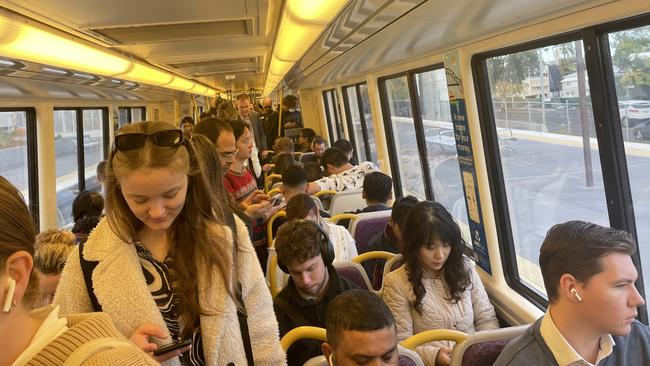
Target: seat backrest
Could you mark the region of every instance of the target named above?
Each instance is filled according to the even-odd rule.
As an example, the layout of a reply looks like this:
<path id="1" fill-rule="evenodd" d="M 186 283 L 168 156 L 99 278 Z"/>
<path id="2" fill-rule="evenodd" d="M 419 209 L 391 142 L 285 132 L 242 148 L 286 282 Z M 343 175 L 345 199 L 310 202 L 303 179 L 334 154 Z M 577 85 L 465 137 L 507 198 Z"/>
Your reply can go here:
<path id="1" fill-rule="evenodd" d="M 389 273 L 397 269 L 402 265 L 404 264 L 404 258 L 402 254 L 398 254 L 391 259 L 387 261 L 384 267 L 383 275 L 384 277 Z"/>
<path id="2" fill-rule="evenodd" d="M 339 261 L 332 263 L 338 275 L 346 279 L 352 283 L 357 287 L 361 289 L 370 291 L 375 292 L 372 287 L 366 273 L 364 269 L 360 264 L 349 261 Z"/>
<path id="3" fill-rule="evenodd" d="M 332 199 L 329 210 L 330 215 L 335 215 L 340 213 L 349 212 L 353 212 L 366 206 L 366 202 L 362 197 L 362 190 L 351 190 L 349 191 L 338 192 Z"/>
<path id="4" fill-rule="evenodd" d="M 399 356 L 398 361 L 398 366 L 424 366 L 424 363 L 420 357 L 417 353 L 404 347 L 400 345 L 398 347 Z"/>
<path id="5" fill-rule="evenodd" d="M 452 366 L 484 366 L 493 365 L 503 349 L 509 341 L 525 332 L 529 325 L 524 325 L 493 330 L 477 332 L 469 335 L 465 341 L 457 345 L 454 349 L 452 357 Z"/>
<path id="6" fill-rule="evenodd" d="M 298 160 L 302 162 L 311 161 L 314 159 L 315 153 L 313 152 L 309 152 L 305 153 L 302 153 Z"/>
<path id="7" fill-rule="evenodd" d="M 370 212 L 357 214 L 358 218 L 352 221 L 349 228 L 351 234 L 355 240 L 358 254 L 365 253 L 368 249 L 368 242 L 376 235 L 383 232 L 387 224 L 391 214 L 392 210 L 384 210 L 382 211 Z"/>

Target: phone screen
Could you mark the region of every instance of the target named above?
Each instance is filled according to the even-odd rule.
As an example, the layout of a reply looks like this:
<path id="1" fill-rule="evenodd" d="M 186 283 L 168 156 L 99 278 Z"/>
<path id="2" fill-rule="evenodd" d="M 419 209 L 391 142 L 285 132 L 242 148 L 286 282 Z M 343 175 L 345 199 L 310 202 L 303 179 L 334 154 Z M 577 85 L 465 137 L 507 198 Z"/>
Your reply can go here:
<path id="1" fill-rule="evenodd" d="M 192 339 L 187 339 L 185 340 L 184 340 L 165 345 L 159 348 L 152 353 L 156 356 L 161 355 L 175 350 L 188 346 L 192 344 Z"/>

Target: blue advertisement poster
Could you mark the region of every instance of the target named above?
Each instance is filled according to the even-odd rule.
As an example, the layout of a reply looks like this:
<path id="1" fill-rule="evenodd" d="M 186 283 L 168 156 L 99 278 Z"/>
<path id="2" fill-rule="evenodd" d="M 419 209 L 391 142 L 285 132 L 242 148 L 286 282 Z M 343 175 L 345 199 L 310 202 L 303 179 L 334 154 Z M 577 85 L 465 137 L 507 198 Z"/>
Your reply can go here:
<path id="1" fill-rule="evenodd" d="M 471 236 L 473 250 L 475 254 L 475 261 L 482 269 L 491 275 L 491 269 L 481 211 L 481 206 L 470 134 L 463 89 L 458 50 L 454 50 L 444 53 L 444 62 L 455 138 L 458 160 L 468 216 L 468 224 Z"/>

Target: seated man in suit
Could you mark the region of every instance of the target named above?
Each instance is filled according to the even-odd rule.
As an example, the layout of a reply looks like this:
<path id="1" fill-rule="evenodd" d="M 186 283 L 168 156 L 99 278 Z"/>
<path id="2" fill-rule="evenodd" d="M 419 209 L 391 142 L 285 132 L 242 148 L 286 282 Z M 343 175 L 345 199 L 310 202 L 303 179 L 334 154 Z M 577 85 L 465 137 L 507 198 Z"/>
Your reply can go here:
<path id="1" fill-rule="evenodd" d="M 530 326 L 525 333 L 508 344 L 494 365 L 594 365 L 603 366 L 650 365 L 650 329 L 635 319 L 638 309 L 645 302 L 634 284 L 638 274 L 631 257 L 636 249 L 635 241 L 629 233 L 591 223 L 579 221 L 570 221 L 552 227 L 548 232 L 540 250 L 539 262 L 550 305 L 545 315 Z"/>

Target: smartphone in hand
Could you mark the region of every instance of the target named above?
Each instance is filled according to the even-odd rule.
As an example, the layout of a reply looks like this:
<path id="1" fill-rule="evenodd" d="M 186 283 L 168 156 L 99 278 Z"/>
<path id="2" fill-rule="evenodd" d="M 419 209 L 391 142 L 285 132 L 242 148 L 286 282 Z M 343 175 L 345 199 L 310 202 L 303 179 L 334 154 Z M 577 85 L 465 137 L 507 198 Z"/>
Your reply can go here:
<path id="1" fill-rule="evenodd" d="M 158 356 L 178 349 L 188 346 L 192 344 L 192 340 L 191 338 L 189 339 L 183 340 L 168 344 L 160 347 L 156 350 L 153 352 L 154 356 Z"/>

